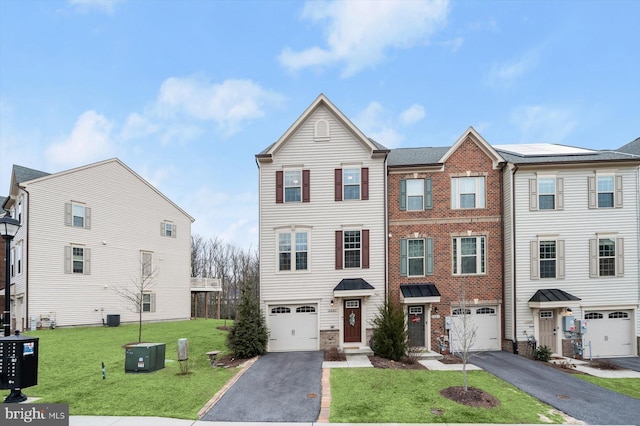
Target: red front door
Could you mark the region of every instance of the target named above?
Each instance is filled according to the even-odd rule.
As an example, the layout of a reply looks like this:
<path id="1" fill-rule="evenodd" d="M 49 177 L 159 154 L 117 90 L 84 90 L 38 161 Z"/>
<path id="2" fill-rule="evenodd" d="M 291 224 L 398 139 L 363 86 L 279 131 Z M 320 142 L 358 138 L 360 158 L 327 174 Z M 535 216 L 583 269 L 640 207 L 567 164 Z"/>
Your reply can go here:
<path id="1" fill-rule="evenodd" d="M 361 301 L 357 299 L 355 300 L 344 300 L 344 321 L 343 325 L 344 331 L 344 343 L 355 342 L 362 342 L 361 333 Z"/>

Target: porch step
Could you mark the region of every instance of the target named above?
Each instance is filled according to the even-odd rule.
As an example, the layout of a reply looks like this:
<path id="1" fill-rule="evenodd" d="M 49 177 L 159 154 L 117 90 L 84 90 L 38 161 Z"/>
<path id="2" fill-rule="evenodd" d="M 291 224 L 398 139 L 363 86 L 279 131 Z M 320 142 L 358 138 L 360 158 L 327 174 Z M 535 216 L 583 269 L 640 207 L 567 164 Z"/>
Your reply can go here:
<path id="1" fill-rule="evenodd" d="M 439 360 L 443 359 L 443 355 L 439 353 L 435 352 L 425 351 L 421 351 L 411 354 L 414 355 L 417 359 L 422 360 Z"/>
<path id="2" fill-rule="evenodd" d="M 370 356 L 374 355 L 374 353 L 369 346 L 363 346 L 361 347 L 344 347 L 343 350 L 344 354 L 348 356 L 351 355 L 363 355 Z"/>

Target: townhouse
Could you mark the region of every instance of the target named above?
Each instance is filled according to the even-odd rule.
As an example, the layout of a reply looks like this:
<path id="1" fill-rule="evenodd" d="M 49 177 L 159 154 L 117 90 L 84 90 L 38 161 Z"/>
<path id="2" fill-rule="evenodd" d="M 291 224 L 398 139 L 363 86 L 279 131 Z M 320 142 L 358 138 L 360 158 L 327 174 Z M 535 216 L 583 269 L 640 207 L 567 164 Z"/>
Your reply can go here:
<path id="1" fill-rule="evenodd" d="M 34 327 L 90 325 L 104 324 L 109 314 L 124 322 L 138 320 L 134 306 L 121 295 L 121 291 L 139 291 L 141 281 L 146 281 L 143 298 L 143 321 L 190 319 L 190 246 L 191 224 L 194 219 L 118 159 L 112 159 L 53 174 L 18 166 L 13 167 L 9 194 L 2 207 L 22 225 L 12 243 L 10 264 L 12 328 L 22 330 Z"/>

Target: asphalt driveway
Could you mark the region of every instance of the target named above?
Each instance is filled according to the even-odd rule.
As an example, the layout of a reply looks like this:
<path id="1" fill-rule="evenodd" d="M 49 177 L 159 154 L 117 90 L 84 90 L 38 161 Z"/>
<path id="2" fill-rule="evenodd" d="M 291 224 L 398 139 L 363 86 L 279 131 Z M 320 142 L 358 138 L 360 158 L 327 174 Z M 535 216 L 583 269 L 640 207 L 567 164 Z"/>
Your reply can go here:
<path id="1" fill-rule="evenodd" d="M 324 355 L 322 351 L 308 352 L 268 353 L 258 359 L 201 419 L 208 421 L 263 422 L 315 422 L 320 412 L 322 365 Z"/>
<path id="2" fill-rule="evenodd" d="M 631 357 L 605 358 L 606 360 L 619 366 L 623 368 L 638 371 L 640 371 L 640 356 L 633 356 Z"/>
<path id="3" fill-rule="evenodd" d="M 530 360 L 521 356 L 503 351 L 474 353 L 469 361 L 503 380 L 512 384 L 527 393 L 577 419 L 590 424 L 613 425 L 639 425 L 640 413 L 640 400 L 626 396 L 579 379 L 574 376 L 540 362 Z"/>

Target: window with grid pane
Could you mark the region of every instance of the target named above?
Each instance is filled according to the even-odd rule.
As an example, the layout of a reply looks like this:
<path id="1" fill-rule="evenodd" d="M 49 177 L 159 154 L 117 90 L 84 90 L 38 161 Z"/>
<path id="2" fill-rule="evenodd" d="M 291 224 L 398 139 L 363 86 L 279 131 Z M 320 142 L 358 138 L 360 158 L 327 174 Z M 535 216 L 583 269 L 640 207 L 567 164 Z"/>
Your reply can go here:
<path id="1" fill-rule="evenodd" d="M 615 239 L 609 238 L 600 238 L 598 241 L 598 256 L 599 276 L 615 276 L 616 274 L 615 270 L 616 260 Z"/>
<path id="2" fill-rule="evenodd" d="M 360 268 L 361 264 L 361 231 L 357 231 L 344 231 L 343 235 L 344 243 L 343 241 L 344 255 L 344 268 Z"/>
<path id="3" fill-rule="evenodd" d="M 307 270 L 308 250 L 308 234 L 305 232 L 295 232 L 296 244 L 295 248 L 296 256 L 296 270 Z"/>
<path id="4" fill-rule="evenodd" d="M 84 249 L 80 247 L 72 247 L 72 273 L 84 273 Z"/>
<path id="5" fill-rule="evenodd" d="M 476 274 L 482 274 L 486 272 L 486 249 L 484 236 L 478 237 L 458 237 L 453 239 L 453 271 L 454 275 Z"/>
<path id="6" fill-rule="evenodd" d="M 610 208 L 614 207 L 614 190 L 615 192 L 614 176 L 597 176 L 597 192 L 598 208 Z"/>
<path id="7" fill-rule="evenodd" d="M 345 168 L 342 173 L 343 177 L 343 200 L 360 200 L 361 168 Z"/>
<path id="8" fill-rule="evenodd" d="M 285 202 L 302 202 L 302 171 L 298 170 L 292 171 L 293 170 L 288 170 L 284 172 L 284 184 Z"/>
<path id="9" fill-rule="evenodd" d="M 291 270 L 291 233 L 280 233 L 279 236 L 278 252 L 279 254 L 279 271 L 287 271 Z"/>
<path id="10" fill-rule="evenodd" d="M 540 273 L 540 278 L 556 278 L 556 262 L 557 258 L 556 245 L 556 241 L 540 241 L 539 244 Z"/>
<path id="11" fill-rule="evenodd" d="M 425 274 L 424 269 L 425 261 L 425 241 L 422 239 L 416 239 L 412 240 L 407 240 L 407 246 L 408 276 L 424 276 Z"/>
<path id="12" fill-rule="evenodd" d="M 308 269 L 308 242 L 309 236 L 307 231 L 299 232 L 282 232 L 278 234 L 278 271 L 299 271 Z"/>

